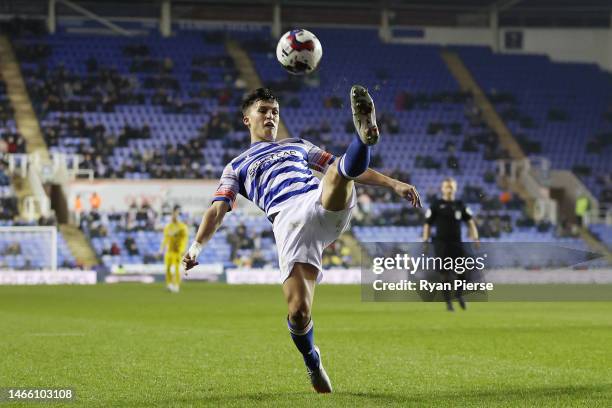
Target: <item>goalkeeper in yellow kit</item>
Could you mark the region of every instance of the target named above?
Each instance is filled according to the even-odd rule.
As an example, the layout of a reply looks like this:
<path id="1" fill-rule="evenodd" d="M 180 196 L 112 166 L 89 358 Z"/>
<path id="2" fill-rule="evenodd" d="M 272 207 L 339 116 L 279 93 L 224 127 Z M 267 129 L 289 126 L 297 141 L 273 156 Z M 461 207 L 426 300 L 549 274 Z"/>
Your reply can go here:
<path id="1" fill-rule="evenodd" d="M 160 249 L 160 253 L 165 252 L 164 260 L 165 265 L 166 286 L 170 292 L 178 293 L 181 279 L 180 266 L 182 255 L 186 249 L 189 234 L 187 225 L 179 220 L 180 209 L 178 206 L 173 209 L 171 222 L 164 228 L 163 235 L 163 240 Z"/>

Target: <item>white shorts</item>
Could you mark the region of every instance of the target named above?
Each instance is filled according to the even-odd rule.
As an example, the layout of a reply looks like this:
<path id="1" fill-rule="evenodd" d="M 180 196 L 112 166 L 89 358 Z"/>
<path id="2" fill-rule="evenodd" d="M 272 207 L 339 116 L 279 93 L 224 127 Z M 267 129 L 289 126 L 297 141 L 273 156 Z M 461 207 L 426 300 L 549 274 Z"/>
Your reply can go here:
<path id="1" fill-rule="evenodd" d="M 319 271 L 316 282 L 322 281 L 322 258 L 323 250 L 340 236 L 349 227 L 352 210 L 356 202 L 356 195 L 354 186 L 348 208 L 340 211 L 331 211 L 324 209 L 321 203 L 322 188 L 322 182 L 318 188 L 300 196 L 291 201 L 291 205 L 281 210 L 274 219 L 273 230 L 278 251 L 281 283 L 285 281 L 289 276 L 295 263 L 306 263 L 315 266 Z"/>

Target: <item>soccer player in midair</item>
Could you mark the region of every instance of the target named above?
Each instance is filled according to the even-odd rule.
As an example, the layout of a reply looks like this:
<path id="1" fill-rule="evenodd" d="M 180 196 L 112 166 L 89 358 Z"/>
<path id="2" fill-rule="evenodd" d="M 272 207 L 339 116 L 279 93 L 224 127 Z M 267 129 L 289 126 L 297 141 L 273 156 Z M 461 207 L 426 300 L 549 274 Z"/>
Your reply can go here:
<path id="1" fill-rule="evenodd" d="M 187 225 L 180 221 L 179 217 L 181 209 L 177 206 L 173 209 L 171 221 L 166 226 L 163 231 L 163 239 L 160 248 L 161 253 L 165 252 L 164 256 L 166 280 L 166 285 L 168 290 L 175 293 L 179 292 L 181 280 L 180 266 L 181 262 L 181 257 L 186 249 L 189 235 Z"/>
<path id="2" fill-rule="evenodd" d="M 287 325 L 293 341 L 302 355 L 313 387 L 319 393 L 332 392 L 332 386 L 321 362 L 321 354 L 314 341 L 314 325 L 311 315 L 315 286 L 322 278 L 322 255 L 324 248 L 334 241 L 349 226 L 351 211 L 356 202 L 354 182 L 389 188 L 397 194 L 409 200 L 416 207 L 420 207 L 420 197 L 414 186 L 396 180 L 368 168 L 371 147 L 380 140 L 372 97 L 364 87 L 355 84 L 350 91 L 351 108 L 357 135 L 341 157 L 337 158 L 303 139 L 295 138 L 275 140 L 280 120 L 279 102 L 269 89 L 260 88 L 247 95 L 242 105 L 243 122 L 250 132 L 251 147 L 235 158 L 225 167 L 211 206 L 205 213 L 194 241 L 183 259 L 186 271 L 197 264 L 197 256 L 221 224 L 226 213 L 231 210 L 237 195 L 241 194 L 261 208 L 272 223 L 279 256 L 280 279 L 288 306 Z M 325 174 L 320 182 L 313 174 L 312 170 Z"/>

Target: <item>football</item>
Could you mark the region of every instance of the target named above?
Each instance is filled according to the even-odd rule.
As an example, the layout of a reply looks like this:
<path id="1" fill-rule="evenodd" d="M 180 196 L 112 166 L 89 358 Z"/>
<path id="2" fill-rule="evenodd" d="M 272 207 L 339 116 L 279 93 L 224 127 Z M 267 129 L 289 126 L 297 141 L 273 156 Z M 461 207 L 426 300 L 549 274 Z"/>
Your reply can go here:
<path id="1" fill-rule="evenodd" d="M 305 75 L 315 71 L 321 60 L 323 51 L 321 44 L 317 37 L 312 32 L 302 29 L 294 29 L 284 34 L 279 41 L 276 50 L 276 55 L 279 62 L 285 70 L 294 75 Z"/>

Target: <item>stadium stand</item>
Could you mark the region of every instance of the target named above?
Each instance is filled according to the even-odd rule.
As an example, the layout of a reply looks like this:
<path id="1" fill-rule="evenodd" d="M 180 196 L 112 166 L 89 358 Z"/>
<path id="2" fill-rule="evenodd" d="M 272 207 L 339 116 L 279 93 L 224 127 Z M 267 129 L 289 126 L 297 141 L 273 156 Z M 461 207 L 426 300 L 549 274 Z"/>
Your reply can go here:
<path id="1" fill-rule="evenodd" d="M 236 87 L 237 74 L 231 59 L 226 55 L 223 43 L 213 35 L 207 36 L 201 32 L 181 32 L 171 38 L 163 38 L 154 33 L 136 39 L 106 36 L 77 35 L 64 33 L 38 36 L 21 36 L 15 43 L 29 91 L 41 118 L 41 125 L 51 151 L 84 154 L 83 167 L 95 169 L 97 177 L 144 178 L 195 178 L 219 175 L 224 163 L 225 154 L 235 140 L 244 141 L 244 131 L 237 138 L 233 131 L 237 126 L 235 113 L 241 94 Z"/>
<path id="2" fill-rule="evenodd" d="M 158 262 L 158 252 L 161 241 L 161 230 L 163 226 L 155 213 L 148 205 L 144 205 L 139 208 L 134 205 L 129 212 L 123 213 L 91 211 L 82 215 L 79 225 L 89 238 L 98 256 L 106 266 L 130 263 L 143 263 Z"/>
<path id="3" fill-rule="evenodd" d="M 545 56 L 527 55 L 506 55 L 492 53 L 490 49 L 483 47 L 457 47 L 459 53 L 482 87 L 486 90 L 527 154 L 547 157 L 551 162 L 553 168 L 570 169 L 581 178 L 599 200 L 609 205 L 612 201 L 612 166 L 609 159 L 612 148 L 612 75 L 600 69 L 595 64 L 564 63 L 553 62 Z"/>
<path id="4" fill-rule="evenodd" d="M 169 221 L 169 206 L 159 214 L 148 206 L 134 206 L 129 212 L 119 213 L 93 212 L 85 213 L 81 220 L 81 227 L 89 238 L 98 256 L 107 268 L 115 265 L 160 263 L 162 258 L 158 252 L 161 243 L 163 226 Z M 271 225 L 266 218 L 233 211 L 225 218 L 223 226 L 204 249 L 202 259 L 211 264 L 221 264 L 225 267 L 278 267 L 277 252 Z M 352 258 L 344 251 L 341 243 L 327 251 L 325 267 L 336 265 L 340 258 L 340 266 L 347 263 L 352 264 Z M 198 215 L 184 214 L 183 220 L 190 228 L 190 236 L 193 236 L 202 218 Z"/>
<path id="5" fill-rule="evenodd" d="M 608 248 L 612 250 L 612 226 L 603 224 L 595 224 L 588 226 L 592 234 L 599 239 L 599 241 L 605 244 Z"/>
<path id="6" fill-rule="evenodd" d="M 4 170 L 5 164 L 0 161 L 0 225 L 4 224 L 8 225 L 15 218 L 18 213 L 17 203 L 17 199 L 10 183 L 10 179 Z"/>
<path id="7" fill-rule="evenodd" d="M 7 94 L 6 84 L 0 73 L 0 154 L 5 153 L 25 153 L 25 142 L 23 138 L 18 132 L 14 118 L 14 112 Z"/>
<path id="8" fill-rule="evenodd" d="M 8 167 L 8 155 L 26 153 L 26 142 L 18 130 L 10 100 L 7 93 L 7 86 L 0 73 L 0 227 L 47 225 L 55 225 L 54 217 L 48 218 L 42 217 L 37 221 L 27 222 L 20 219 L 18 200 L 16 193 L 12 185 Z M 45 238 L 36 233 L 19 231 L 8 234 L 0 234 L 0 268 L 21 269 L 39 269 L 49 267 L 50 251 L 49 245 Z M 58 246 L 57 263 L 59 267 L 76 267 L 76 261 L 68 248 L 63 236 L 58 232 Z"/>
<path id="9" fill-rule="evenodd" d="M 13 111 L 6 90 L 6 84 L 0 75 L 0 223 L 7 224 L 17 216 L 18 210 L 17 199 L 13 190 L 7 168 L 6 155 L 13 153 L 20 153 L 25 151 L 25 143 L 17 131 L 13 115 Z"/>
<path id="10" fill-rule="evenodd" d="M 82 167 L 94 169 L 97 178 L 217 178 L 226 163 L 249 143 L 237 109 L 244 86 L 224 47 L 225 32 L 177 30 L 171 38 L 161 38 L 156 31 L 134 38 L 97 35 L 71 34 L 62 29 L 54 35 L 28 33 L 13 40 L 50 151 L 83 154 Z M 274 56 L 274 42 L 265 27 L 229 32 L 248 51 L 263 82 L 280 93 L 283 119 L 292 136 L 303 137 L 338 154 L 354 135 L 346 92 L 354 82 L 368 85 L 375 99 L 385 142 L 376 148 L 374 167 L 418 186 L 423 196 L 434 196 L 442 179 L 450 175 L 457 179 L 464 201 L 468 202 L 476 214 L 484 240 L 519 242 L 561 242 L 585 249 L 582 240 L 557 236 L 557 226 L 535 224 L 524 215 L 524 203 L 496 185 L 495 160 L 507 157 L 493 131 L 486 126 L 469 94 L 462 93 L 440 57 L 440 46 L 381 44 L 375 29 L 317 29 L 317 34 L 326 47 L 325 68 L 301 81 L 282 72 Z M 609 77 L 589 66 L 557 64 L 536 56 L 497 56 L 485 48 L 459 48 L 460 53 L 524 146 L 541 146 L 528 153 L 549 155 L 555 167 L 572 169 L 589 162 L 590 174 L 583 179 L 602 197 L 607 195 L 610 168 L 603 154 L 587 153 L 591 135 L 599 135 L 594 141 L 606 143 L 610 126 L 605 104 L 610 88 L 601 85 Z M 88 214 L 81 225 L 105 265 L 156 262 L 163 216 L 155 215 L 128 228 L 129 213 Z M 353 232 L 360 241 L 418 240 L 423 219 L 422 213 L 391 197 L 360 187 Z M 234 213 L 227 218 L 226 229 L 215 237 L 202 259 L 230 266 L 245 262 L 257 247 L 244 247 L 232 240 L 244 224 L 246 235 L 261 237 L 261 249 L 255 258 L 261 263 L 277 263 L 266 218 L 253 219 Z M 561 81 L 573 81 L 569 92 L 554 91 Z M 339 244 L 334 263 L 346 252 Z M 360 48 L 344 46 L 348 40 L 360 43 Z M 115 243 L 119 254 L 108 255 Z M 365 48 L 370 57 L 362 58 Z M 581 138 L 573 137 L 580 130 Z"/>
<path id="11" fill-rule="evenodd" d="M 161 231 L 169 219 L 169 212 L 158 213 L 147 206 L 138 207 L 134 205 L 128 213 L 105 213 L 89 212 L 83 216 L 81 225 L 90 239 L 97 254 L 106 266 L 130 263 L 138 264 L 157 263 L 162 259 L 158 253 L 162 238 Z M 208 263 L 219 263 L 227 267 L 235 267 L 251 261 L 256 251 L 261 265 L 277 265 L 276 252 L 270 223 L 264 218 L 237 213 L 229 213 L 223 226 L 204 249 L 202 257 Z M 202 218 L 186 214 L 183 221 L 189 225 L 191 237 Z"/>
<path id="12" fill-rule="evenodd" d="M 0 253 L 1 257 L 0 268 L 29 269 L 38 269 L 49 265 L 48 261 L 50 257 L 48 244 L 41 235 L 28 232 L 13 232 L 10 237 L 4 234 L 0 234 Z M 8 176 L 4 169 L 5 164 L 0 160 L 0 227 L 44 225 L 54 225 L 56 221 L 42 218 L 37 222 L 24 222 L 18 219 L 19 212 L 16 197 Z M 58 232 L 58 267 L 76 267 L 76 261 L 69 249 L 61 233 Z"/>
<path id="13" fill-rule="evenodd" d="M 0 234 L 0 269 L 4 268 L 20 270 L 31 270 L 49 268 L 51 256 L 50 247 L 46 239 L 37 233 L 27 232 L 12 232 L 10 238 L 4 234 Z M 76 261 L 69 249 L 62 235 L 58 232 L 57 266 L 61 268 L 74 268 L 77 266 Z"/>
<path id="14" fill-rule="evenodd" d="M 262 35 L 258 44 L 253 44 L 252 33 L 243 41 L 244 47 L 249 50 L 263 80 L 285 90 L 284 119 L 293 135 L 300 135 L 337 153 L 353 136 L 352 124 L 348 116 L 345 91 L 353 83 L 365 83 L 373 90 L 386 139 L 375 150 L 380 155 L 374 166 L 387 173 L 399 173 L 400 177 L 418 186 L 423 194 L 429 197 L 435 195 L 442 179 L 450 175 L 457 179 L 463 198 L 479 216 L 479 225 L 485 239 L 523 242 L 560 241 L 585 248 L 580 240 L 572 238 L 558 238 L 552 226 L 524 222 L 524 204 L 514 196 L 509 204 L 500 203 L 499 197 L 504 193 L 495 182 L 495 159 L 506 157 L 506 153 L 499 147 L 496 136 L 483 122 L 469 95 L 462 94 L 439 56 L 440 46 L 413 46 L 381 44 L 375 30 L 321 29 L 316 33 L 326 46 L 325 70 L 321 70 L 315 84 L 294 84 L 289 77 L 278 84 L 279 70 L 270 47 L 271 40 Z M 420 240 L 422 217 L 405 203 L 395 202 L 390 194 L 377 197 L 375 191 L 368 190 L 371 197 L 360 188 L 360 202 L 367 201 L 366 206 L 360 204 L 353 223 L 355 236 L 361 241 Z M 344 46 L 349 39 L 360 42 L 360 48 Z M 368 59 L 359 58 L 364 46 L 368 48 Z M 337 84 L 337 72 L 343 72 L 343 83 Z M 387 225 L 368 226 L 370 222 Z M 502 232 L 502 219 L 507 226 Z M 352 64 L 357 59 L 361 64 Z"/>

